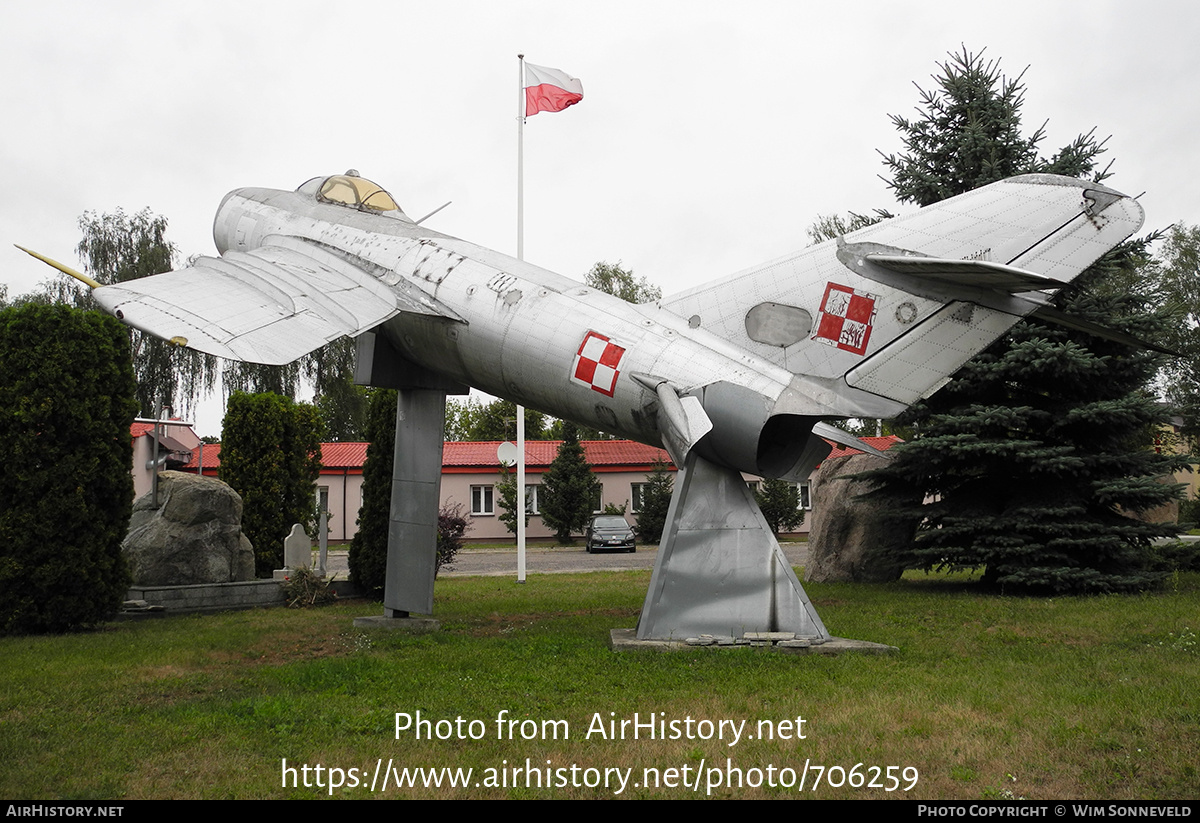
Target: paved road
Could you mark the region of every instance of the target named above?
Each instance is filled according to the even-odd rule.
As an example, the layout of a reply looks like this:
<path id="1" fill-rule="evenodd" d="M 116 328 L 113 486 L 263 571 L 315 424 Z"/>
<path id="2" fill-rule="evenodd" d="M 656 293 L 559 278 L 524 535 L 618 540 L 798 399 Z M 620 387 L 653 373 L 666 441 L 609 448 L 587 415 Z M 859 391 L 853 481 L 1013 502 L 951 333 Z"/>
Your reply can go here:
<path id="1" fill-rule="evenodd" d="M 657 554 L 657 547 L 639 547 L 635 553 L 608 553 L 588 554 L 581 546 L 556 548 L 529 548 L 526 553 L 526 570 L 528 574 L 561 573 L 606 570 L 647 570 L 653 567 Z M 446 576 L 515 576 L 517 560 L 515 547 L 510 549 L 466 549 L 460 552 L 455 562 L 453 571 L 443 571 L 439 574 Z M 807 543 L 783 543 L 784 552 L 793 566 L 801 566 L 807 563 Z M 343 579 L 348 575 L 347 554 L 343 552 L 331 552 L 329 559 L 329 569 Z"/>
<path id="2" fill-rule="evenodd" d="M 657 554 L 657 547 L 639 547 L 635 553 L 612 553 L 588 554 L 581 546 L 548 548 L 540 547 L 527 549 L 526 568 L 528 574 L 561 573 L 606 570 L 649 570 L 653 567 Z M 456 558 L 453 571 L 441 571 L 442 576 L 516 576 L 516 547 L 501 549 L 475 549 L 468 547 Z M 806 566 L 808 561 L 808 544 L 804 542 L 789 542 L 780 544 L 792 566 Z M 330 552 L 329 567 L 341 580 L 348 577 L 347 555 L 346 551 Z M 1184 536 L 1183 539 L 1200 540 L 1197 536 Z"/>

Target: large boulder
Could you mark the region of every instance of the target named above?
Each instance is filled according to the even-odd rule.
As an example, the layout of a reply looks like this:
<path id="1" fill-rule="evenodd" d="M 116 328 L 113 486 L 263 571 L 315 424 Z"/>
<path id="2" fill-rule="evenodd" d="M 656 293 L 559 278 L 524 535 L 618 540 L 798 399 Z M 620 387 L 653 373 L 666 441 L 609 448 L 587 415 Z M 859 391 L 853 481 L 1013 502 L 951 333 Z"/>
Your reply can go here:
<path id="1" fill-rule="evenodd" d="M 805 568 L 805 580 L 821 582 L 887 582 L 899 579 L 904 566 L 885 558 L 897 556 L 891 550 L 903 549 L 911 541 L 914 524 L 898 522 L 880 503 L 859 499 L 871 486 L 863 481 L 851 480 L 848 476 L 878 468 L 886 464 L 886 458 L 861 453 L 853 455 L 826 459 L 812 481 L 812 517 L 809 536 L 809 561 Z"/>
<path id="2" fill-rule="evenodd" d="M 159 474 L 157 508 L 153 504 L 149 493 L 135 501 L 128 533 L 122 545 L 135 585 L 150 586 L 235 582 L 255 579 L 255 560 L 252 544 L 241 531 L 242 502 L 240 496 L 223 481 L 187 473 L 164 471 Z"/>

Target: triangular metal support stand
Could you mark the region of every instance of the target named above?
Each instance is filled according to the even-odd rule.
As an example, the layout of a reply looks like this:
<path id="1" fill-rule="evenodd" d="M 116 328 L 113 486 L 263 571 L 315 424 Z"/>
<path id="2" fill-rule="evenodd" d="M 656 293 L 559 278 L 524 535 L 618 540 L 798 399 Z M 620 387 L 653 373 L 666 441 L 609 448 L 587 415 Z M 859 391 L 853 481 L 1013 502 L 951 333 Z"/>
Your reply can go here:
<path id="1" fill-rule="evenodd" d="M 705 635 L 740 638 L 748 632 L 792 632 L 799 638 L 829 641 L 829 634 L 774 537 L 741 473 L 712 463 L 691 452 L 678 474 L 652 578 L 637 628 L 638 640 L 678 640 Z"/>

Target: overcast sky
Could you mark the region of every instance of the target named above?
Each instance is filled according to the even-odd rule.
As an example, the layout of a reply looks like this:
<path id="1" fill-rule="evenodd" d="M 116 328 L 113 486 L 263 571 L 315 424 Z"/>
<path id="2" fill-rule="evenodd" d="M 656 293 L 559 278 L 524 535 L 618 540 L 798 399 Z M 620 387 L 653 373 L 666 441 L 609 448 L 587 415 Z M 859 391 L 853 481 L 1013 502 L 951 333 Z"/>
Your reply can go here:
<path id="1" fill-rule="evenodd" d="M 565 112 L 530 117 L 526 125 L 526 255 L 530 261 L 578 279 L 598 260 L 620 261 L 670 293 L 806 246 L 805 229 L 818 214 L 897 207 L 884 181 L 879 153 L 902 149 L 888 114 L 913 114 L 918 95 L 949 51 L 985 49 L 1012 76 L 1024 71 L 1026 132 L 1048 120 L 1045 155 L 1095 126 L 1115 162 L 1110 185 L 1143 199 L 1148 227 L 1200 222 L 1200 209 L 1186 188 L 1200 178 L 1197 40 L 1200 36 L 1200 4 L 1184 2 L 897 2 L 544 2 L 324 2 L 72 2 L 5 0 L 0 6 L 0 164 L 9 182 L 0 203 L 1 279 L 12 296 L 32 289 L 52 271 L 10 246 L 17 242 L 74 265 L 82 212 L 149 209 L 166 217 L 181 255 L 214 254 L 210 223 L 224 193 L 244 185 L 292 189 L 309 178 L 355 168 L 387 189 L 414 219 L 453 200 L 428 226 L 514 254 L 518 54 L 581 78 L 586 98 Z"/>

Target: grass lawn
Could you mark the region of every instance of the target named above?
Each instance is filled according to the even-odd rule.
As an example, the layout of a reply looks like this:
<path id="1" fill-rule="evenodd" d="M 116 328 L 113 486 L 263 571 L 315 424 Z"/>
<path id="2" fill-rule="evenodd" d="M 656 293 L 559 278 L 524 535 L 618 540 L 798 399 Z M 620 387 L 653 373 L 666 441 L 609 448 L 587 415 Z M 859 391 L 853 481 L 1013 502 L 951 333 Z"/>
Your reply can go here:
<path id="1" fill-rule="evenodd" d="M 17 799 L 264 798 L 326 797 L 328 789 L 303 786 L 302 766 L 335 767 L 369 785 L 378 763 L 399 768 L 472 768 L 471 786 L 371 790 L 363 785 L 333 790 L 339 797 L 613 797 L 619 770 L 630 777 L 620 797 L 704 797 L 708 789 L 717 797 L 1133 799 L 1200 798 L 1200 574 L 1179 575 L 1160 593 L 1138 596 L 1037 599 L 976 595 L 962 578 L 916 575 L 893 585 L 808 585 L 809 593 L 833 634 L 892 644 L 902 651 L 892 656 L 795 657 L 762 650 L 613 653 L 606 648 L 609 628 L 634 626 L 650 573 L 599 573 L 533 576 L 522 586 L 498 578 L 451 578 L 437 582 L 436 607 L 444 629 L 425 637 L 354 629 L 352 617 L 379 613 L 379 605 L 359 602 L 305 611 L 276 609 L 120 623 L 84 635 L 1 638 L 0 796 Z M 678 721 L 679 739 L 610 739 L 587 730 L 632 718 Z M 396 734 L 396 713 L 419 713 L 450 739 L 417 740 L 412 730 Z M 511 770 L 527 761 L 555 781 L 601 781 L 599 786 L 528 787 L 523 772 L 515 782 Z M 710 729 L 699 721 L 746 721 L 739 740 L 696 737 Z M 902 788 L 893 792 L 849 782 L 889 784 L 888 766 Z M 282 788 L 284 758 L 301 786 Z M 804 793 L 777 784 L 796 781 L 809 763 Z M 759 721 L 770 721 L 777 739 L 758 739 Z M 518 722 L 498 740 L 496 717 Z M 817 765 L 834 768 L 813 792 Z M 699 791 L 680 785 L 701 774 Z"/>

